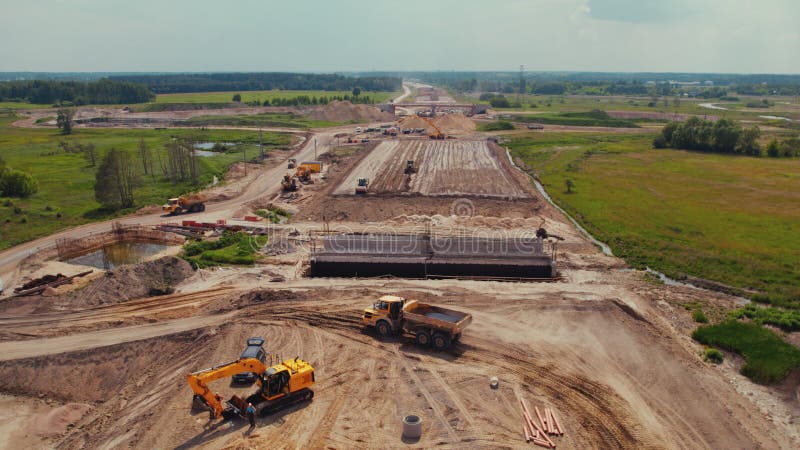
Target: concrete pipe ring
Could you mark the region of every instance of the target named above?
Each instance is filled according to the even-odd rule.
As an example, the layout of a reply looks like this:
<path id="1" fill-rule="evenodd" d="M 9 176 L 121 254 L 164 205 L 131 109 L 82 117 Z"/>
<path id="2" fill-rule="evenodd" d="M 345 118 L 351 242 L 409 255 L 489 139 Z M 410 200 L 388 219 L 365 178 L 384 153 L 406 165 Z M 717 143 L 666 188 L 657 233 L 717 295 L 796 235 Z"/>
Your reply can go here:
<path id="1" fill-rule="evenodd" d="M 411 439 L 418 439 L 421 437 L 422 429 L 422 420 L 419 416 L 415 415 L 407 415 L 403 420 L 403 437 Z"/>

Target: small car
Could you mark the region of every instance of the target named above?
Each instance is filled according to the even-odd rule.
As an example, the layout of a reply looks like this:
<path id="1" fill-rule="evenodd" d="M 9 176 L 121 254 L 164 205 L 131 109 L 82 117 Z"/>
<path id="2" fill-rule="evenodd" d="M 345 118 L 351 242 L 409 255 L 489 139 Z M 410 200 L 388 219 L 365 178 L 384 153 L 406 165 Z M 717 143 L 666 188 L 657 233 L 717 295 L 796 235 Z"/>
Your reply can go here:
<path id="1" fill-rule="evenodd" d="M 266 363 L 267 354 L 263 347 L 265 339 L 260 337 L 256 337 L 247 339 L 247 346 L 240 356 L 240 359 L 251 358 L 257 359 L 263 363 Z M 245 372 L 233 375 L 232 380 L 233 383 L 242 384 L 249 384 L 255 382 L 257 374 L 250 372 Z"/>

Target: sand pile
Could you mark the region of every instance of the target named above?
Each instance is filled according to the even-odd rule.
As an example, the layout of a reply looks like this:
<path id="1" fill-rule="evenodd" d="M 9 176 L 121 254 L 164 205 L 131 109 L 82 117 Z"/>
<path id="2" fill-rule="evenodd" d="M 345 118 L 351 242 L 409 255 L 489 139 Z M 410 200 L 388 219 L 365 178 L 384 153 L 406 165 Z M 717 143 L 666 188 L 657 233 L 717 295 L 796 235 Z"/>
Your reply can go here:
<path id="1" fill-rule="evenodd" d="M 450 114 L 436 118 L 433 122 L 446 134 L 460 134 L 473 132 L 476 128 L 476 124 L 470 119 L 460 114 Z"/>
<path id="2" fill-rule="evenodd" d="M 424 128 L 426 134 L 433 134 L 435 131 L 433 127 L 426 120 L 416 116 L 410 116 L 403 118 L 400 122 L 400 127 L 404 129 L 409 129 Z"/>
<path id="3" fill-rule="evenodd" d="M 370 105 L 360 104 L 355 104 L 345 101 L 333 101 L 326 105 L 317 108 L 311 111 L 308 115 L 310 119 L 336 122 L 359 121 L 392 121 L 396 118 L 390 113 L 381 112 L 378 108 Z"/>
<path id="4" fill-rule="evenodd" d="M 173 292 L 173 287 L 192 275 L 194 272 L 190 264 L 185 260 L 172 256 L 168 256 L 156 260 L 130 265 L 125 265 L 107 272 L 105 276 L 93 282 L 73 300 L 72 304 L 90 305 L 111 304 L 148 296 L 168 294 Z"/>

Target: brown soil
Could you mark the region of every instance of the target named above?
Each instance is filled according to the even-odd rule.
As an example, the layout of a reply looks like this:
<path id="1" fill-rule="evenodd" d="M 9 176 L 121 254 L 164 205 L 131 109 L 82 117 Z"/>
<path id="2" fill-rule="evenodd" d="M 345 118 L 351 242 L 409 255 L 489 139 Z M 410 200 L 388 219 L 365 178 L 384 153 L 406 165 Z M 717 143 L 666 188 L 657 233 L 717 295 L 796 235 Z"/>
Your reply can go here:
<path id="1" fill-rule="evenodd" d="M 315 120 L 322 120 L 336 122 L 359 121 L 357 122 L 380 121 L 395 121 L 394 115 L 382 112 L 374 106 L 362 104 L 354 104 L 344 101 L 333 101 L 326 105 L 319 107 L 307 114 L 308 117 Z"/>
<path id="2" fill-rule="evenodd" d="M 359 177 L 370 179 L 369 194 L 379 195 L 392 194 L 418 194 L 428 196 L 455 196 L 511 199 L 530 198 L 529 188 L 519 183 L 508 161 L 504 151 L 486 141 L 437 140 L 395 140 L 385 141 L 363 158 L 334 191 L 335 195 L 355 195 L 354 188 Z M 415 162 L 417 172 L 409 175 L 403 172 L 409 159 Z"/>

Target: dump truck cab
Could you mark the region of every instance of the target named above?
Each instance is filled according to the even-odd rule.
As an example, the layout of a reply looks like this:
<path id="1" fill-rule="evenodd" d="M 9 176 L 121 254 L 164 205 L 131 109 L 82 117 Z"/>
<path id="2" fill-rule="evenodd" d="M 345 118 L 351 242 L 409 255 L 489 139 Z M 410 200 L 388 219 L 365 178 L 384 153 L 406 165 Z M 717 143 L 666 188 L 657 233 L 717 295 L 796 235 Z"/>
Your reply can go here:
<path id="1" fill-rule="evenodd" d="M 180 208 L 179 200 L 181 200 L 178 198 L 172 198 L 168 199 L 167 203 L 162 206 L 162 210 L 167 213 L 169 214 L 173 214 L 176 210 L 176 209 Z"/>
<path id="2" fill-rule="evenodd" d="M 402 329 L 403 307 L 405 304 L 405 298 L 397 296 L 387 295 L 379 298 L 374 304 L 363 310 L 362 321 L 364 325 L 374 327 L 381 335 L 386 336 L 397 332 Z"/>

